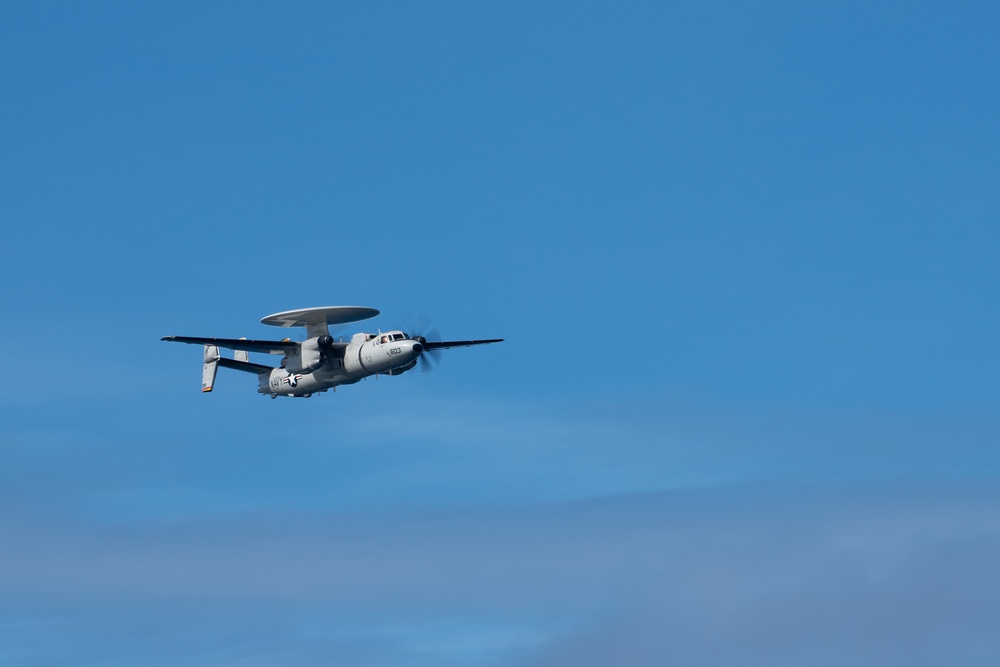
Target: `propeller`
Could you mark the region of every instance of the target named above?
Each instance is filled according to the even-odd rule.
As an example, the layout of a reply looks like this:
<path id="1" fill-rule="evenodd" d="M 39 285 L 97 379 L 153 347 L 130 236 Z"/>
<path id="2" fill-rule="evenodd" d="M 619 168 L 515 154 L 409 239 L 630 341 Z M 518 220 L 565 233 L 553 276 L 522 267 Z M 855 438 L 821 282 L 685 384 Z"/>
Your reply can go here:
<path id="1" fill-rule="evenodd" d="M 425 316 L 419 316 L 418 321 L 413 328 L 408 330 L 411 339 L 420 343 L 423 349 L 418 359 L 421 373 L 428 373 L 440 364 L 440 355 L 442 349 L 500 342 L 504 339 L 465 340 L 459 341 L 443 341 L 437 328 L 432 326 L 430 319 Z"/>
<path id="2" fill-rule="evenodd" d="M 420 333 L 411 333 L 412 339 L 418 342 L 423 346 L 423 350 L 418 358 L 419 372 L 425 374 L 431 372 L 440 364 L 441 354 L 440 350 L 427 347 L 428 339 L 435 341 L 440 339 L 440 335 L 437 329 L 433 328 Z"/>

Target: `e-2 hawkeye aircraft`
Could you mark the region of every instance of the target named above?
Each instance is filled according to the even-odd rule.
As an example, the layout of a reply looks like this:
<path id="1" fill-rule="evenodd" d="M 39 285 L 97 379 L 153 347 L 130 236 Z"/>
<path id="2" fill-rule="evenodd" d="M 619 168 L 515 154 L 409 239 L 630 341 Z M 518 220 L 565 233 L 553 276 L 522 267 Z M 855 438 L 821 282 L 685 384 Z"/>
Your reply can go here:
<path id="1" fill-rule="evenodd" d="M 424 355 L 443 349 L 502 342 L 502 339 L 451 341 L 429 341 L 422 335 L 411 336 L 401 330 L 373 333 L 355 333 L 349 343 L 338 342 L 330 335 L 328 327 L 369 319 L 379 314 L 378 309 L 350 306 L 335 306 L 302 309 L 277 313 L 263 318 L 262 324 L 283 327 L 306 327 L 306 340 L 298 342 L 286 338 L 279 341 L 171 336 L 162 337 L 164 341 L 204 345 L 202 392 L 212 392 L 218 366 L 256 374 L 259 381 L 258 393 L 269 396 L 308 397 L 339 385 L 352 384 L 372 375 L 398 375 L 415 367 Z M 249 362 L 249 352 L 284 355 L 278 368 Z M 235 349 L 234 359 L 222 357 L 219 348 Z"/>

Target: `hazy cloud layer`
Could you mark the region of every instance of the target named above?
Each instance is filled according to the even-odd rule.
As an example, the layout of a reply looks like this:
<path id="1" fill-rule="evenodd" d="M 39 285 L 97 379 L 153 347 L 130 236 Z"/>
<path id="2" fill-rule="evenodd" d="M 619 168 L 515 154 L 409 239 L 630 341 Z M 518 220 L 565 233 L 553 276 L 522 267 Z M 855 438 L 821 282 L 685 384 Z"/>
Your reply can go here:
<path id="1" fill-rule="evenodd" d="M 1000 624 L 1000 497 L 991 487 L 907 484 L 886 490 L 860 485 L 771 489 L 758 488 L 657 494 L 508 509 L 369 514 L 251 515 L 208 521 L 102 525 L 77 521 L 48 526 L 43 534 L 6 513 L 0 540 L 5 545 L 0 591 L 6 602 L 0 627 L 5 653 L 51 664 L 126 663 L 154 653 L 165 664 L 191 658 L 191 663 L 276 664 L 287 658 L 306 665 L 348 659 L 355 664 L 609 664 L 790 664 L 992 664 L 1000 648 L 994 629 Z"/>

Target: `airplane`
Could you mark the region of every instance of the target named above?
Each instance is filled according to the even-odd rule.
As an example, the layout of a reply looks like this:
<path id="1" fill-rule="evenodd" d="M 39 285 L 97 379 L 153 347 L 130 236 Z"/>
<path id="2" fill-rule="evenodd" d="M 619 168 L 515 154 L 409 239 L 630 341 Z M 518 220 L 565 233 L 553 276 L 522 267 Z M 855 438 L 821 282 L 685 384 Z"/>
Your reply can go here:
<path id="1" fill-rule="evenodd" d="M 306 340 L 299 342 L 286 338 L 280 341 L 170 336 L 163 336 L 162 341 L 204 345 L 202 392 L 212 392 L 219 366 L 258 375 L 258 393 L 272 397 L 310 397 L 341 385 L 353 384 L 365 378 L 382 374 L 394 376 L 412 369 L 428 354 L 443 349 L 497 343 L 504 339 L 448 341 L 429 341 L 422 335 L 411 336 L 401 330 L 373 333 L 354 333 L 349 343 L 335 341 L 329 331 L 329 325 L 341 325 L 375 317 L 381 312 L 373 308 L 353 306 L 327 306 L 279 312 L 262 318 L 261 324 L 282 327 L 306 327 Z M 249 352 L 284 355 L 278 368 L 249 362 Z M 221 356 L 220 348 L 235 350 L 233 359 Z"/>

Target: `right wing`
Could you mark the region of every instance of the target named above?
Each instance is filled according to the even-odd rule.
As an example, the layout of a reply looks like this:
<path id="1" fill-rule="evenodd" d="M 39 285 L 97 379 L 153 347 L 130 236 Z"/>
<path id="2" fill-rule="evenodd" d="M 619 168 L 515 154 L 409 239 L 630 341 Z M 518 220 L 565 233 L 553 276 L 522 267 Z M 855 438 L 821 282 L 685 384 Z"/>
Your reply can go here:
<path id="1" fill-rule="evenodd" d="M 165 336 L 160 340 L 164 341 L 203 345 L 211 345 L 229 349 L 271 354 L 281 354 L 294 353 L 298 348 L 300 343 L 287 339 L 280 341 L 270 341 L 197 337 L 171 336 Z"/>
<path id="2" fill-rule="evenodd" d="M 424 348 L 428 350 L 446 349 L 451 348 L 470 346 L 503 342 L 504 339 L 485 339 L 483 340 L 446 341 L 431 341 L 423 342 Z"/>

